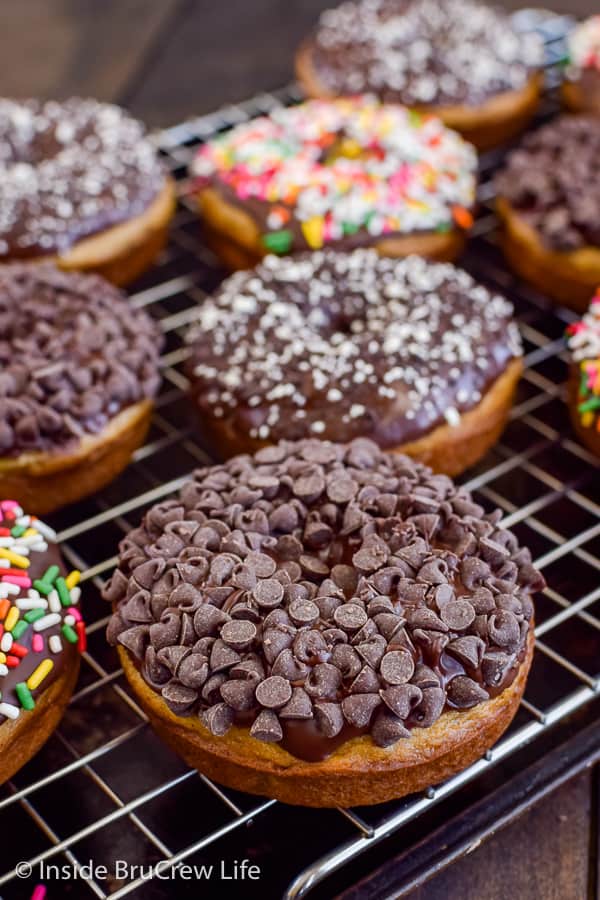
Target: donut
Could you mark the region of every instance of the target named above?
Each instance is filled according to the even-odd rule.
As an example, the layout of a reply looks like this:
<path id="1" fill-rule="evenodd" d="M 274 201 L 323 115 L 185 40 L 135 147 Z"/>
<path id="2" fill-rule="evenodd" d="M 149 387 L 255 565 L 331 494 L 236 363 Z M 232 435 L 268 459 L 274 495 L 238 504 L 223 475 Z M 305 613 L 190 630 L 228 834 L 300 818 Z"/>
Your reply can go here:
<path id="1" fill-rule="evenodd" d="M 376 94 L 385 103 L 398 103 L 435 114 L 480 149 L 486 149 L 508 140 L 523 129 L 537 108 L 542 81 L 543 45 L 537 34 L 517 32 L 509 17 L 501 11 L 471 0 L 351 0 L 322 13 L 314 31 L 303 43 L 296 56 L 296 71 L 300 84 L 309 97 L 326 98 L 361 92 Z"/>
<path id="2" fill-rule="evenodd" d="M 114 606 L 107 637 L 117 648 L 129 683 L 158 734 L 193 767 L 229 787 L 308 806 L 366 805 L 391 800 L 438 782 L 478 759 L 509 725 L 521 698 L 533 651 L 533 593 L 545 585 L 528 552 L 500 522 L 501 511 L 486 513 L 465 489 L 406 456 L 384 453 L 367 438 L 341 444 L 310 439 L 274 445 L 195 472 L 176 498 L 156 505 L 121 543 L 119 564 L 103 594 Z"/>
<path id="3" fill-rule="evenodd" d="M 78 607 L 81 591 L 79 586 L 80 574 L 77 570 L 67 573 L 52 529 L 34 516 L 26 513 L 15 500 L 0 500 L 0 785 L 6 781 L 32 757 L 48 738 L 58 723 L 70 698 L 79 670 L 79 656 L 86 648 L 85 627 Z"/>
<path id="4" fill-rule="evenodd" d="M 153 261 L 165 243 L 168 225 L 174 210 L 174 183 L 167 175 L 142 125 L 118 107 L 88 99 L 73 98 L 63 102 L 53 101 L 0 99 L 0 263 L 48 258 L 65 270 L 95 271 L 117 284 L 127 284 L 143 272 Z"/>
<path id="5" fill-rule="evenodd" d="M 118 289 L 97 275 L 60 271 L 50 262 L 34 264 L 16 263 L 0 267 L 0 495 L 13 497 L 32 512 L 42 514 L 83 498 L 108 483 L 126 466 L 133 452 L 143 441 L 149 425 L 153 402 L 160 383 L 158 360 L 162 337 L 157 324 L 143 311 L 136 311 Z"/>
<path id="6" fill-rule="evenodd" d="M 415 256 L 397 260 L 379 256 L 373 248 L 344 252 L 328 249 L 294 257 L 267 256 L 254 270 L 234 273 L 211 299 L 204 300 L 186 340 L 191 351 L 187 364 L 193 402 L 199 414 L 203 440 L 217 459 L 248 452 L 283 439 L 320 438 L 345 442 L 357 437 L 370 437 L 384 449 L 404 452 L 446 474 L 457 474 L 480 458 L 500 436 L 522 368 L 520 339 L 510 304 L 449 263 L 434 263 Z"/>
<path id="7" fill-rule="evenodd" d="M 578 322 L 571 324 L 567 330 L 567 341 L 571 356 L 571 364 L 567 386 L 568 402 L 571 419 L 575 430 L 582 443 L 600 457 L 600 287 L 585 316 Z"/>
<path id="8" fill-rule="evenodd" d="M 497 211 L 504 229 L 503 250 L 514 271 L 548 297 L 583 314 L 600 280 L 600 120 L 592 117 L 568 115 L 553 121 L 527 136 L 520 147 L 511 153 L 504 168 L 497 177 Z"/>
<path id="9" fill-rule="evenodd" d="M 400 107 L 381 105 L 373 98 L 357 97 L 334 101 L 314 101 L 283 109 L 236 127 L 202 146 L 192 165 L 207 242 L 229 268 L 249 268 L 269 252 L 281 255 L 331 246 L 348 249 L 373 245 L 382 255 L 403 256 L 411 253 L 451 260 L 462 250 L 464 234 L 472 224 L 471 210 L 475 201 L 476 155 L 471 147 L 438 120 Z"/>
<path id="10" fill-rule="evenodd" d="M 563 102 L 573 112 L 586 112 L 600 116 L 600 15 L 594 15 L 575 27 L 567 38 L 567 64 L 561 90 Z"/>

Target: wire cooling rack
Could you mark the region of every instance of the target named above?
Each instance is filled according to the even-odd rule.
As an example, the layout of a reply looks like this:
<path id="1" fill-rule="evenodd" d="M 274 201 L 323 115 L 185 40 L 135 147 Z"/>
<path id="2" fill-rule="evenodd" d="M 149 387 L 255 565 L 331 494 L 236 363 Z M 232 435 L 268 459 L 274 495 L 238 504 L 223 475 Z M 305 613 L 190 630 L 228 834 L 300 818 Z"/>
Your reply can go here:
<path id="1" fill-rule="evenodd" d="M 482 760 L 442 785 L 402 801 L 360 810 L 303 810 L 223 789 L 185 766 L 153 734 L 125 682 L 115 654 L 103 639 L 109 613 L 98 592 L 114 566 L 117 543 L 151 504 L 175 491 L 192 469 L 207 462 L 187 405 L 183 336 L 199 305 L 224 275 L 201 242 L 195 210 L 185 194 L 186 167 L 200 142 L 236 123 L 297 99 L 293 89 L 263 95 L 160 133 L 155 140 L 167 164 L 182 183 L 182 196 L 167 250 L 130 299 L 136 307 L 145 308 L 160 321 L 168 342 L 162 361 L 164 380 L 149 438 L 125 473 L 107 490 L 52 517 L 68 562 L 82 570 L 89 648 L 83 656 L 79 685 L 60 727 L 40 753 L 0 791 L 0 892 L 3 899 L 29 897 L 36 882 L 46 882 L 49 898 L 197 898 L 199 881 L 208 896 L 295 897 L 326 891 L 327 879 L 385 838 L 393 838 L 394 853 L 410 844 L 414 823 L 471 782 L 475 792 L 485 773 L 500 769 L 530 742 L 547 738 L 553 728 L 600 694 L 600 482 L 596 460 L 574 439 L 563 400 L 566 365 L 563 331 L 573 314 L 550 306 L 543 298 L 516 281 L 505 267 L 495 241 L 491 177 L 500 154 L 490 153 L 482 160 L 481 212 L 463 264 L 478 278 L 505 293 L 515 304 L 526 349 L 526 368 L 509 424 L 499 444 L 462 479 L 485 507 L 501 506 L 505 522 L 533 552 L 550 585 L 538 599 L 535 660 L 521 709 L 507 734 Z M 558 60 L 567 18 L 537 16 L 533 23 L 545 35 L 551 65 Z M 260 868 L 260 878 L 241 880 L 239 862 L 245 858 Z M 187 880 L 177 873 L 182 863 L 207 867 Z M 550 90 L 540 117 L 552 115 L 557 106 Z M 161 877 L 147 878 L 151 866 L 161 863 Z"/>

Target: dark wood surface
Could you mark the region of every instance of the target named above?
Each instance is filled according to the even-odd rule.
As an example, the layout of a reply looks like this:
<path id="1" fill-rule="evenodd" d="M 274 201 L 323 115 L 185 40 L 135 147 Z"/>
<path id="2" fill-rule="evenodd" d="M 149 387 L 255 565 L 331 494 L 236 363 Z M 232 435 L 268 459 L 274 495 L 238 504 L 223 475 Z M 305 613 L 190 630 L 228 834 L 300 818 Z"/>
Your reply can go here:
<path id="1" fill-rule="evenodd" d="M 19 0 L 4 0 L 0 4 L 0 91 L 3 95 L 63 97 L 76 93 L 121 102 L 151 125 L 167 125 L 261 91 L 283 85 L 293 77 L 293 52 L 322 9 L 332 5 L 333 0 Z M 593 0 L 546 0 L 538 5 L 581 16 L 597 8 Z M 503 0 L 508 9 L 524 5 L 516 0 Z"/>
<path id="2" fill-rule="evenodd" d="M 284 84 L 293 77 L 292 60 L 295 48 L 328 0 L 66 0 L 4 0 L 0 5 L 0 91 L 3 95 L 62 97 L 77 93 L 122 103 L 151 125 L 165 125 Z M 413 892 L 411 900 L 593 900 L 599 882 L 597 832 L 598 807 L 597 772 L 590 769 L 560 787 L 516 820 Z M 589 14 L 598 7 L 590 0 L 548 0 L 543 6 L 577 15 Z M 507 7 L 517 8 L 521 3 L 504 0 Z"/>

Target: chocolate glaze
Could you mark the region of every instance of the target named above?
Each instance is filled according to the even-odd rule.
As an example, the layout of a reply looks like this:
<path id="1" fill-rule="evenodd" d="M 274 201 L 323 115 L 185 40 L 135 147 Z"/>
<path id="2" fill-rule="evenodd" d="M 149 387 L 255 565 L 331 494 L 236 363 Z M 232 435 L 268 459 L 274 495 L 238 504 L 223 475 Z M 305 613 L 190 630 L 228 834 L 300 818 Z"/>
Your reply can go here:
<path id="1" fill-rule="evenodd" d="M 511 153 L 503 170 L 496 178 L 497 192 L 507 199 L 520 216 L 535 229 L 543 243 L 551 250 L 570 251 L 587 246 L 600 247 L 600 119 L 583 115 L 565 115 L 527 135 L 519 148 Z"/>
<path id="2" fill-rule="evenodd" d="M 372 92 L 385 101 L 421 106 L 478 105 L 498 93 L 522 88 L 533 71 L 541 65 L 543 54 L 540 39 L 534 34 L 518 34 L 505 13 L 471 0 L 358 0 L 322 13 L 318 26 L 306 45 L 312 67 L 324 90 L 337 95 Z"/>
<path id="3" fill-rule="evenodd" d="M 78 241 L 141 214 L 158 194 L 165 183 L 165 173 L 154 148 L 146 138 L 143 126 L 118 107 L 88 99 L 73 98 L 62 102 L 53 101 L 0 99 L 0 258 L 32 257 L 65 252 Z"/>
<path id="4" fill-rule="evenodd" d="M 64 671 L 66 667 L 73 665 L 77 656 L 77 646 L 69 643 L 61 638 L 63 649 L 60 654 L 50 654 L 47 649 L 48 639 L 54 635 L 60 635 L 66 609 L 61 607 L 61 622 L 43 632 L 44 641 L 46 648 L 43 653 L 37 653 L 32 650 L 33 629 L 31 625 L 17 641 L 29 651 L 16 668 L 9 668 L 7 676 L 0 676 L 0 689 L 2 701 L 21 707 L 14 688 L 18 683 L 26 681 L 45 657 L 50 656 L 54 664 L 53 668 L 37 690 L 32 691 L 34 699 L 50 686 Z M 55 543 L 48 543 L 48 548 L 45 552 L 33 551 L 30 557 L 30 565 L 27 572 L 32 581 L 41 577 L 50 565 L 58 565 L 62 576 L 66 575 L 67 571 L 58 547 Z M 0 511 L 0 527 L 11 527 L 15 523 L 4 518 L 2 511 Z M 11 603 L 18 599 L 27 595 L 27 589 L 21 589 L 18 596 L 11 597 Z M 8 720 L 0 714 L 0 724 Z"/>
<path id="5" fill-rule="evenodd" d="M 178 715 L 198 715 L 215 735 L 223 735 L 234 722 L 262 740 L 277 741 L 298 759 L 323 760 L 348 739 L 369 732 L 377 745 L 388 746 L 409 735 L 411 728 L 432 726 L 445 708 L 468 709 L 498 694 L 514 679 L 523 656 L 534 613 L 530 594 L 544 585 L 527 552 L 499 523 L 500 511 L 486 515 L 465 490 L 404 456 L 383 453 L 367 439 L 338 445 L 314 440 L 280 444 L 197 472 L 176 499 L 156 505 L 120 545 L 120 563 L 103 595 L 115 606 L 107 637 L 128 649 L 145 680 Z"/>
<path id="6" fill-rule="evenodd" d="M 384 448 L 394 447 L 422 436 L 441 423 L 458 419 L 460 413 L 473 408 L 514 357 L 522 351 L 510 304 L 452 265 L 427 263 L 415 256 L 401 261 L 379 257 L 375 251 L 358 250 L 351 254 L 328 250 L 292 259 L 269 257 L 251 271 L 236 274 L 223 283 L 217 294 L 198 308 L 198 320 L 187 337 L 193 351 L 188 365 L 194 399 L 203 420 L 216 420 L 230 433 L 262 441 L 318 436 L 345 441 L 357 436 L 369 436 Z"/>
<path id="7" fill-rule="evenodd" d="M 98 276 L 61 272 L 51 263 L 29 264 L 0 265 L 0 457 L 16 457 L 27 451 L 63 451 L 76 446 L 85 434 L 97 434 L 123 409 L 156 394 L 159 386 L 158 359 L 163 337 L 159 328 L 144 311 L 134 309 L 119 290 Z"/>

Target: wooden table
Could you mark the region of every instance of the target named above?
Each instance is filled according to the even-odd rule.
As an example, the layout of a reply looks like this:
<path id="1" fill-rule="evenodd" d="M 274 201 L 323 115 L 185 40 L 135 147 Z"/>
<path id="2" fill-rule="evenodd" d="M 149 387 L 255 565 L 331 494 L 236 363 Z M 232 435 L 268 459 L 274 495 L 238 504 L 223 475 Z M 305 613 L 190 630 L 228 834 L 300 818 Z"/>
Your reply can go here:
<path id="1" fill-rule="evenodd" d="M 6 0 L 0 4 L 0 91 L 3 95 L 63 97 L 78 93 L 121 103 L 152 125 L 171 125 L 179 120 L 287 83 L 292 77 L 292 53 L 321 10 L 332 5 L 334 0 L 143 0 Z M 538 5 L 579 15 L 589 14 L 598 6 L 591 0 L 544 0 Z M 506 0 L 500 4 L 513 9 L 525 4 L 517 0 Z"/>
<path id="2" fill-rule="evenodd" d="M 1 61 L 0 66 L 1 91 L 5 95 L 63 97 L 76 93 L 121 102 L 151 125 L 165 125 L 283 84 L 292 79 L 292 53 L 320 10 L 330 5 L 330 0 L 231 0 L 227 3 L 204 0 L 32 0 L 20 3 L 4 1 L 0 8 Z M 408 895 L 414 900 L 506 900 L 582 900 L 598 896 L 598 769 L 575 767 L 575 773 L 498 832 L 476 842 L 471 851 Z M 550 0 L 543 5 L 574 14 L 589 14 L 596 5 L 590 0 Z M 351 895 L 355 897 L 389 896 L 390 866 L 385 864 L 379 874 L 378 890 L 361 885 Z M 452 834 L 437 836 L 437 845 L 450 844 Z M 510 0 L 503 5 L 513 8 L 521 5 Z"/>

